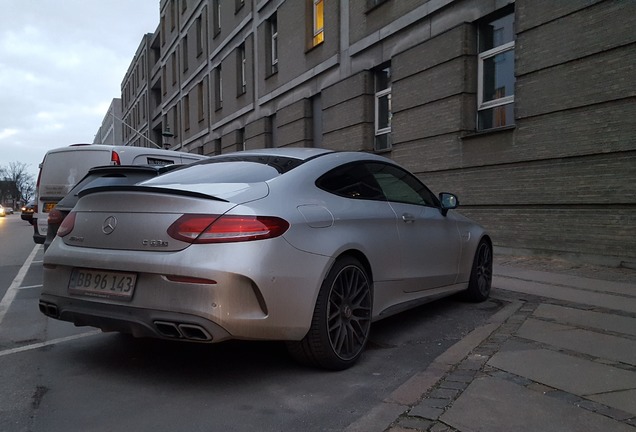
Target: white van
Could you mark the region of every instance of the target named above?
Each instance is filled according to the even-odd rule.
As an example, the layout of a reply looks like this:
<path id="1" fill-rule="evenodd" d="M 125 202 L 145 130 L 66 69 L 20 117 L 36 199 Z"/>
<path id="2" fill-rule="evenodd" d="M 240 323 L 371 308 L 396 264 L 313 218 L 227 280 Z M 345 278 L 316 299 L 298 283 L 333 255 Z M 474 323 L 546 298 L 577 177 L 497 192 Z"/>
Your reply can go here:
<path id="1" fill-rule="evenodd" d="M 36 186 L 36 195 L 33 219 L 34 233 L 33 238 L 36 243 L 43 244 L 45 240 L 48 226 L 48 213 L 92 167 L 106 165 L 164 165 L 189 163 L 208 158 L 205 156 L 176 151 L 140 147 L 93 144 L 75 144 L 70 146 L 53 149 L 47 152 L 40 166 L 40 170 Z"/>

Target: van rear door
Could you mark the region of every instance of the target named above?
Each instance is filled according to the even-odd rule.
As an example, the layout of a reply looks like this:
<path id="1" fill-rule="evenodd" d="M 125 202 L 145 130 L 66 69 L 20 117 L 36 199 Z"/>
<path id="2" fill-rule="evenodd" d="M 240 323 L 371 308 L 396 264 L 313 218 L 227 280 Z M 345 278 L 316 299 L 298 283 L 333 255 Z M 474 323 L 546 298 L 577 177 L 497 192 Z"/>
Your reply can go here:
<path id="1" fill-rule="evenodd" d="M 82 179 L 91 167 L 111 164 L 111 151 L 109 147 L 89 146 L 84 147 L 78 146 L 69 147 L 50 151 L 46 154 L 42 163 L 37 194 L 38 203 L 38 213 L 33 216 L 36 220 L 34 238 L 36 243 L 44 242 L 48 225 L 48 213 L 70 190 L 78 181 Z"/>

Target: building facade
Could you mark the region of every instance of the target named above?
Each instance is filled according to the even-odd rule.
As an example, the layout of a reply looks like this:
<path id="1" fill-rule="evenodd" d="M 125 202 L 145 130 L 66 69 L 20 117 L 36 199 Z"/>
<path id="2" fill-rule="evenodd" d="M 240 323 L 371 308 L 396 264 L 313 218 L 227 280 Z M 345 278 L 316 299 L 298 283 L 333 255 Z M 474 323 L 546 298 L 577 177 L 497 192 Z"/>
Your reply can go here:
<path id="1" fill-rule="evenodd" d="M 636 36 L 636 2 L 617 0 L 217 0 L 160 0 L 160 22 L 154 34 L 145 36 L 122 84 L 123 119 L 149 140 L 173 149 L 211 155 L 246 149 L 292 146 L 311 146 L 342 150 L 377 152 L 393 159 L 417 174 L 434 192 L 449 191 L 459 194 L 462 213 L 488 227 L 499 250 L 557 254 L 612 264 L 636 265 Z M 139 136 L 122 131 L 122 142 L 143 145 Z"/>
<path id="2" fill-rule="evenodd" d="M 94 144 L 99 144 L 118 145 L 122 143 L 122 131 L 123 125 L 121 121 L 122 111 L 122 100 L 118 98 L 114 98 L 111 103 L 99 129 L 96 134 L 93 141 Z"/>

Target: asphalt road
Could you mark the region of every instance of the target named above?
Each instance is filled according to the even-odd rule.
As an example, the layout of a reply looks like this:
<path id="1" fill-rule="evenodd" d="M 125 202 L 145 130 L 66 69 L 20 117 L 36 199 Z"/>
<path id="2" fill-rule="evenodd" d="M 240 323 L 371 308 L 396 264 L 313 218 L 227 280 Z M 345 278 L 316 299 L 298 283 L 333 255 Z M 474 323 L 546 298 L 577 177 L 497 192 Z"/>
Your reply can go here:
<path id="1" fill-rule="evenodd" d="M 42 281 L 42 248 L 31 242 L 32 228 L 17 214 L 0 219 L 0 430 L 5 432 L 110 431 L 340 431 L 363 415 L 414 374 L 426 368 L 432 360 L 500 309 L 501 303 L 490 301 L 476 305 L 450 299 L 435 302 L 373 324 L 370 343 L 359 364 L 345 372 L 327 372 L 299 366 L 289 358 L 282 342 L 230 342 L 208 345 L 137 339 L 117 334 L 104 334 L 89 328 L 77 328 L 70 324 L 49 319 L 38 312 L 37 304 Z"/>

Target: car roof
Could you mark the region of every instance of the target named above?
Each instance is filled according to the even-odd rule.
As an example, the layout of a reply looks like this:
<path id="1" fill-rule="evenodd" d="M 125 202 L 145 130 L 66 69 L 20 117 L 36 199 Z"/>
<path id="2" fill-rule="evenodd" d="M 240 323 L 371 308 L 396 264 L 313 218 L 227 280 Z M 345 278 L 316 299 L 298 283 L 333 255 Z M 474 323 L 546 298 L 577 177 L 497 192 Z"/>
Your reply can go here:
<path id="1" fill-rule="evenodd" d="M 227 156 L 261 156 L 282 157 L 293 158 L 301 160 L 305 160 L 328 153 L 333 153 L 334 151 L 329 149 L 317 148 L 285 147 L 280 148 L 272 148 L 248 150 L 224 154 L 222 155 L 214 156 L 210 159 L 229 157 Z"/>

